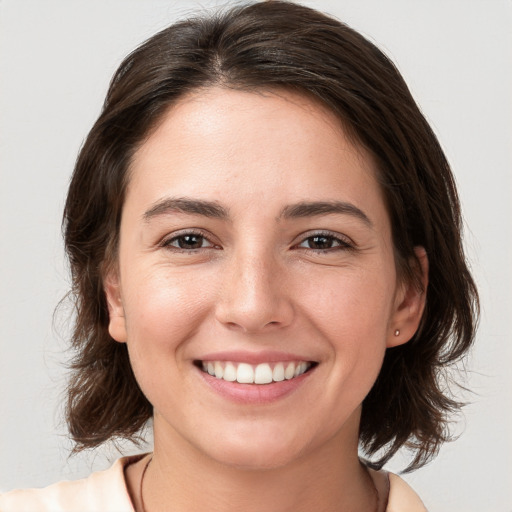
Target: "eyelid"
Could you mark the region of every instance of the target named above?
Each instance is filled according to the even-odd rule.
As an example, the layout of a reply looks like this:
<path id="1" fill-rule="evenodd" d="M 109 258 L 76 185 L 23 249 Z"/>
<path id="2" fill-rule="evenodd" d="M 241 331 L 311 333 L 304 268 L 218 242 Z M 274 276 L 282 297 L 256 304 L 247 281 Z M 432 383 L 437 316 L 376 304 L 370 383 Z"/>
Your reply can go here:
<path id="1" fill-rule="evenodd" d="M 198 228 L 185 228 L 171 233 L 162 238 L 162 239 L 158 244 L 159 247 L 168 248 L 166 249 L 175 250 L 181 252 L 196 252 L 204 249 L 219 248 L 220 246 L 213 241 L 211 235 Z M 177 247 L 172 246 L 171 243 L 181 237 L 185 236 L 187 235 L 193 235 L 201 237 L 209 243 L 210 245 L 206 247 L 202 247 L 197 249 L 184 249 Z"/>
<path id="2" fill-rule="evenodd" d="M 327 230 L 312 230 L 312 231 L 300 234 L 300 238 L 296 244 L 292 247 L 297 247 L 303 249 L 310 251 L 319 252 L 326 252 L 330 250 L 334 250 L 338 249 L 345 250 L 353 250 L 357 248 L 356 243 L 349 237 L 341 233 Z M 328 249 L 315 249 L 303 247 L 301 248 L 300 245 L 309 239 L 316 236 L 323 236 L 331 238 L 336 240 L 341 244 L 337 247 L 335 247 Z"/>
<path id="3" fill-rule="evenodd" d="M 337 249 L 344 250 L 353 250 L 358 247 L 351 238 L 341 233 L 327 230 L 312 230 L 301 234 L 297 239 L 297 242 L 292 245 L 292 248 L 300 248 L 306 250 L 316 252 L 326 252 Z M 158 244 L 158 246 L 171 249 L 175 249 L 180 252 L 192 251 L 196 252 L 202 249 L 220 248 L 220 245 L 212 240 L 213 236 L 201 229 L 197 228 L 185 228 L 166 235 Z M 209 246 L 196 249 L 184 249 L 172 246 L 171 243 L 177 239 L 187 235 L 193 235 L 201 237 L 208 242 Z M 301 248 L 300 245 L 309 239 L 316 236 L 323 236 L 331 238 L 339 242 L 339 246 L 326 249 L 315 249 L 303 247 Z"/>

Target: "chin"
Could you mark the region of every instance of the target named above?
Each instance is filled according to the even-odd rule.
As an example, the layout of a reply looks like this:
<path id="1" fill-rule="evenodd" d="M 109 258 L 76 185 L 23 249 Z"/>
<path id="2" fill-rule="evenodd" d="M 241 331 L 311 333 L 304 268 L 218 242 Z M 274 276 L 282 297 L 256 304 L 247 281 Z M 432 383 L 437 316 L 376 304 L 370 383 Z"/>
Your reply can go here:
<path id="1" fill-rule="evenodd" d="M 270 470 L 284 467 L 300 457 L 300 453 L 298 453 L 291 447 L 282 446 L 278 447 L 261 446 L 246 446 L 240 447 L 230 447 L 218 453 L 211 454 L 214 459 L 219 463 L 226 466 L 249 471 Z"/>
<path id="2" fill-rule="evenodd" d="M 264 470 L 280 468 L 300 459 L 309 444 L 298 432 L 292 432 L 290 428 L 281 428 L 277 433 L 272 431 L 268 432 L 261 428 L 257 433 L 253 427 L 253 432 L 232 432 L 225 436 L 216 436 L 215 441 L 207 444 L 207 448 L 203 451 L 220 464 L 246 470 Z"/>

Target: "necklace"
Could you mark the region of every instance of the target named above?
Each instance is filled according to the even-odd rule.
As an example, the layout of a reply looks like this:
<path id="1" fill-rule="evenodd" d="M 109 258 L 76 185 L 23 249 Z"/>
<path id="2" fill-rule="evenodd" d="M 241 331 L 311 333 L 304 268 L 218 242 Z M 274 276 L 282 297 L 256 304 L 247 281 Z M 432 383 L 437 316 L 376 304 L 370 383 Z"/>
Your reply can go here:
<path id="1" fill-rule="evenodd" d="M 378 490 L 374 480 L 371 475 L 368 468 L 365 465 L 365 471 L 371 483 L 373 491 L 375 498 L 375 512 L 380 512 L 380 498 Z"/>
<path id="2" fill-rule="evenodd" d="M 141 504 L 141 512 L 146 512 L 143 495 L 143 484 L 145 475 L 148 468 L 151 462 L 153 457 L 150 457 L 144 468 L 142 472 L 140 483 L 140 487 L 139 492 Z"/>
<path id="3" fill-rule="evenodd" d="M 141 512 L 146 512 L 144 501 L 143 492 L 143 484 L 145 475 L 148 468 L 152 460 L 152 457 L 150 457 L 144 468 L 142 472 L 140 483 L 140 487 L 139 491 L 141 506 Z M 365 466 L 365 471 L 370 481 L 372 486 L 375 499 L 375 512 L 379 512 L 380 508 L 380 499 L 378 490 L 374 481 L 368 469 Z"/>

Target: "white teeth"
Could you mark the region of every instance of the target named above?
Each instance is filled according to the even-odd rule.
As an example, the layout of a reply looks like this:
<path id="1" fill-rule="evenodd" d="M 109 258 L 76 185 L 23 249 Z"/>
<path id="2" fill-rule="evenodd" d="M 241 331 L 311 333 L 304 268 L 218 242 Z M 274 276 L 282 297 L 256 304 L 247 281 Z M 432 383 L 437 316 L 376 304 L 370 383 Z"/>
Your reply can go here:
<path id="1" fill-rule="evenodd" d="M 310 368 L 311 364 L 304 361 L 299 362 L 277 363 L 261 363 L 257 365 L 253 365 L 246 363 L 238 363 L 218 361 L 208 361 L 201 364 L 203 371 L 219 379 L 231 382 L 237 381 L 238 383 L 259 385 L 266 384 L 273 382 L 279 382 L 297 377 L 304 373 Z"/>
<path id="2" fill-rule="evenodd" d="M 222 377 L 218 378 L 222 378 L 227 381 L 233 382 L 236 380 L 237 376 L 237 371 L 235 367 L 232 363 L 227 363 L 224 368 L 224 372 Z"/>
<path id="3" fill-rule="evenodd" d="M 294 377 L 296 377 L 300 375 L 305 372 L 307 368 L 307 364 L 303 362 L 297 365 L 294 372 Z"/>
<path id="4" fill-rule="evenodd" d="M 293 363 L 289 363 L 286 368 L 284 373 L 286 381 L 287 380 L 289 380 L 293 378 L 294 376 L 295 368 L 295 364 Z"/>
<path id="5" fill-rule="evenodd" d="M 272 376 L 272 379 L 277 382 L 283 381 L 285 378 L 285 374 L 284 367 L 283 363 L 278 363 L 274 368 Z"/>
<path id="6" fill-rule="evenodd" d="M 254 383 L 254 371 L 251 365 L 244 363 L 239 363 L 237 370 L 237 374 L 236 380 L 240 383 Z"/>
<path id="7" fill-rule="evenodd" d="M 256 366 L 254 374 L 254 384 L 267 384 L 273 381 L 273 373 L 271 368 L 268 364 L 264 363 Z"/>
<path id="8" fill-rule="evenodd" d="M 224 369 L 221 364 L 220 362 L 215 362 L 214 368 L 215 372 L 214 373 L 217 378 L 223 378 L 224 373 Z"/>

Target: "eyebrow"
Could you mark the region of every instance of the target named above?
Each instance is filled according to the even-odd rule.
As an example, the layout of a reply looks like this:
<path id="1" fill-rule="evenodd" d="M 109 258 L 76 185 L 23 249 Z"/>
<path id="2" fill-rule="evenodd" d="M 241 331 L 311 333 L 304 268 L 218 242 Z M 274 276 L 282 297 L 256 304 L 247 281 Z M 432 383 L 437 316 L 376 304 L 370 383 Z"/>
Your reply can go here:
<path id="1" fill-rule="evenodd" d="M 360 209 L 351 203 L 340 201 L 319 201 L 315 202 L 302 202 L 295 204 L 286 206 L 282 211 L 280 217 L 287 218 L 299 218 L 316 216 L 334 214 L 343 214 L 352 216 L 364 222 L 369 227 L 373 227 L 373 224 L 367 215 Z"/>
<path id="2" fill-rule="evenodd" d="M 183 198 L 166 198 L 156 202 L 144 213 L 143 218 L 146 222 L 157 216 L 166 214 L 177 213 L 185 213 L 220 219 L 227 219 L 229 216 L 228 210 L 215 202 L 195 199 Z"/>
<path id="3" fill-rule="evenodd" d="M 229 212 L 227 209 L 216 202 L 182 197 L 177 199 L 172 197 L 160 200 L 153 204 L 143 215 L 143 219 L 148 222 L 153 218 L 162 215 L 177 213 L 183 213 L 196 215 L 223 220 L 229 219 Z M 333 214 L 343 214 L 352 216 L 362 221 L 369 227 L 373 227 L 373 223 L 363 211 L 351 203 L 340 201 L 323 201 L 307 202 L 306 201 L 288 205 L 283 208 L 278 218 L 283 218 L 288 219 L 310 217 Z"/>

